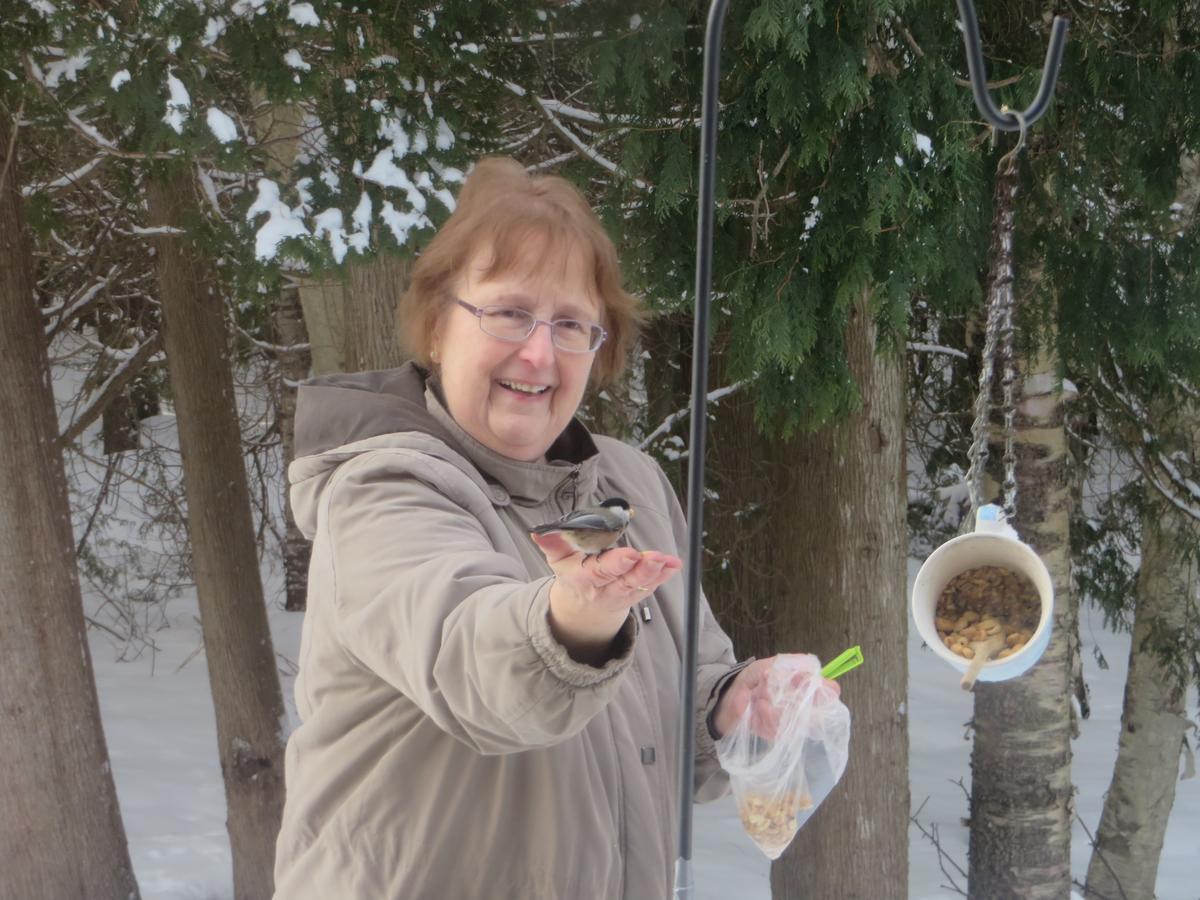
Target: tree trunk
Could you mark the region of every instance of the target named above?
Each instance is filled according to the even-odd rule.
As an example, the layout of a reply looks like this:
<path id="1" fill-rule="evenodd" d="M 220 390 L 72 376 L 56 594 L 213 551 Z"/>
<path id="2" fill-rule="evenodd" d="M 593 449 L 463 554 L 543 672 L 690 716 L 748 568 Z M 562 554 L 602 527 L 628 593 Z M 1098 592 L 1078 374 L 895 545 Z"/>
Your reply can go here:
<path id="1" fill-rule="evenodd" d="M 308 349 L 280 352 L 278 359 L 280 374 L 277 399 L 278 422 L 282 439 L 284 470 L 295 458 L 294 440 L 297 384 L 308 376 L 312 357 Z M 285 580 L 285 608 L 290 611 L 303 611 L 306 607 L 307 576 L 312 544 L 304 537 L 295 520 L 290 500 L 290 491 L 285 490 L 285 510 L 286 530 L 283 549 Z M 276 305 L 273 317 L 276 337 L 280 346 L 289 347 L 307 344 L 308 338 L 298 289 L 287 289 L 282 292 Z"/>
<path id="2" fill-rule="evenodd" d="M 1001 682 L 975 684 L 969 853 L 969 897 L 978 900 L 997 898 L 1042 898 L 1060 900 L 1070 895 L 1071 710 L 1069 702 L 1071 683 L 1070 636 L 1075 632 L 1076 607 L 1071 584 L 1069 544 L 1070 479 L 1062 399 L 1058 391 L 1055 356 L 1044 353 L 1025 365 L 1015 420 L 1018 491 L 1014 528 L 1047 566 L 1056 596 L 1053 630 L 1049 645 L 1038 663 L 1021 677 Z"/>
<path id="3" fill-rule="evenodd" d="M 1087 873 L 1087 896 L 1101 898 L 1153 898 L 1165 830 L 1175 797 L 1179 763 L 1187 722 L 1185 715 L 1186 686 L 1178 671 L 1164 664 L 1161 655 L 1186 628 L 1189 604 L 1197 604 L 1200 576 L 1195 525 L 1160 493 L 1148 486 L 1129 664 L 1117 757 Z M 1200 416 L 1186 406 L 1173 424 L 1188 426 L 1190 447 L 1200 446 Z M 1157 422 L 1168 421 L 1159 403 Z"/>
<path id="4" fill-rule="evenodd" d="M 796 552 L 811 512 L 800 501 L 793 441 L 762 436 L 754 420 L 754 392 L 744 390 L 725 397 L 711 408 L 706 469 L 706 551 L 704 583 L 714 614 L 734 644 L 738 658 L 769 656 L 778 651 L 810 651 L 826 656 L 840 652 L 831 646 L 818 651 L 808 634 L 793 635 L 781 619 L 782 612 L 795 601 L 798 585 L 806 588 L 813 575 Z M 717 339 L 711 361 L 710 390 L 716 390 L 729 384 L 721 338 Z"/>
<path id="5" fill-rule="evenodd" d="M 283 705 L 263 595 L 235 400 L 223 305 L 218 287 L 198 251 L 184 236 L 170 234 L 154 238 L 163 317 L 163 335 L 176 409 L 187 502 L 193 573 L 197 587 L 229 814 L 227 824 L 231 840 L 235 896 L 241 900 L 272 896 L 274 847 L 283 803 Z M 195 201 L 194 188 L 186 176 L 147 180 L 147 199 L 151 225 L 181 227 Z"/>
<path id="6" fill-rule="evenodd" d="M 705 515 L 712 548 L 733 550 L 726 566 L 722 558 L 708 560 L 706 583 L 717 614 L 737 642 L 740 653 L 813 652 L 826 662 L 851 645 L 861 644 L 868 662 L 843 683 L 844 698 L 854 717 L 848 766 L 840 784 L 770 872 L 774 898 L 888 899 L 906 897 L 908 878 L 908 747 L 906 714 L 907 642 L 903 368 L 901 355 L 875 356 L 875 331 L 865 296 L 856 304 L 846 336 L 851 369 L 862 392 L 863 408 L 845 421 L 812 435 L 783 440 L 756 436 L 751 417 L 749 390 L 726 397 L 717 408 L 710 459 L 722 480 L 711 484 L 720 513 Z"/>
<path id="7" fill-rule="evenodd" d="M 344 346 L 343 363 L 348 372 L 396 368 L 406 361 L 397 339 L 396 306 L 408 283 L 408 263 L 396 255 L 377 249 L 376 256 L 367 260 L 352 259 L 348 265 L 349 282 L 344 293 Z"/>
<path id="8" fill-rule="evenodd" d="M 7 119 L 0 115 L 0 172 L 6 172 L 0 196 L 0 384 L 0 454 L 4 475 L 0 480 L 0 811 L 0 898 L 107 898 L 127 900 L 138 896 L 102 727 L 84 621 L 65 476 L 60 451 L 55 449 L 58 431 L 42 325 L 35 303 L 31 253 L 21 216 L 16 164 Z"/>

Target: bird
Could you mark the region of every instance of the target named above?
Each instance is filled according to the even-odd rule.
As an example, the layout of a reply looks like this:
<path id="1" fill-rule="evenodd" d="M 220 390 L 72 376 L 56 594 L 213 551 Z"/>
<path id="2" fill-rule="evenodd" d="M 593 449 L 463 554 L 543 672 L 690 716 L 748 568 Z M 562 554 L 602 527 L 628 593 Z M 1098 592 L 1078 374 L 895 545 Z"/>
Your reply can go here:
<path id="1" fill-rule="evenodd" d="M 604 500 L 597 506 L 584 507 L 566 514 L 556 521 L 539 525 L 530 530 L 534 534 L 559 533 L 570 547 L 577 552 L 584 552 L 585 558 L 596 556 L 616 544 L 627 527 L 634 512 L 629 503 L 624 498 L 613 497 Z"/>

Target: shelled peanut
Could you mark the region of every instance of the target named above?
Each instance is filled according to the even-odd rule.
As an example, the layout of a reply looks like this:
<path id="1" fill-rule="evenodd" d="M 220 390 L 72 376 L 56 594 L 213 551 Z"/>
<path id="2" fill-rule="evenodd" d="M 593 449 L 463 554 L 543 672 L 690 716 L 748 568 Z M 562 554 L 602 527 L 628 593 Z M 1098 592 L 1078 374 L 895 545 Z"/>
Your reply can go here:
<path id="1" fill-rule="evenodd" d="M 982 566 L 967 570 L 954 577 L 941 592 L 935 611 L 935 626 L 945 646 L 955 654 L 969 660 L 974 658 L 975 650 L 970 644 L 987 640 L 998 633 L 1004 637 L 1005 646 L 993 658 L 1004 659 L 1020 651 L 1027 644 L 1038 624 L 1041 608 L 1040 597 L 1034 585 L 1024 576 L 999 566 Z"/>
<path id="2" fill-rule="evenodd" d="M 778 795 L 748 793 L 738 798 L 739 813 L 746 832 L 763 850 L 782 852 L 788 845 L 798 829 L 797 814 L 812 807 L 812 799 L 807 791 L 788 791 Z"/>

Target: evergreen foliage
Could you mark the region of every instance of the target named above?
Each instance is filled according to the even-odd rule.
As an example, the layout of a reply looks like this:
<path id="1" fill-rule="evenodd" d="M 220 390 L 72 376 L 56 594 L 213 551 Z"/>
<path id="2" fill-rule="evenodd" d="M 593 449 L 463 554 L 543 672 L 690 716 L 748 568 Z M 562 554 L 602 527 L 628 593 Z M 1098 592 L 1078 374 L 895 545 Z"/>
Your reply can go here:
<path id="1" fill-rule="evenodd" d="M 720 350 L 728 352 L 729 379 L 754 378 L 760 422 L 769 429 L 815 428 L 857 407 L 860 398 L 847 369 L 842 337 L 853 298 L 870 289 L 883 352 L 901 352 L 909 308 L 919 297 L 960 312 L 978 297 L 977 276 L 987 219 L 988 163 L 977 147 L 982 130 L 972 122 L 970 94 L 953 82 L 958 39 L 951 12 L 943 3 L 800 3 L 773 1 L 731 7 L 726 33 L 721 91 L 714 310 Z M 578 87 L 622 134 L 619 161 L 627 176 L 614 178 L 606 195 L 611 219 L 625 237 L 626 266 L 662 310 L 690 305 L 696 198 L 695 182 L 704 4 L 678 3 L 641 12 L 626 4 L 604 4 L 571 11 L 582 21 L 571 30 L 606 34 L 578 58 Z"/>

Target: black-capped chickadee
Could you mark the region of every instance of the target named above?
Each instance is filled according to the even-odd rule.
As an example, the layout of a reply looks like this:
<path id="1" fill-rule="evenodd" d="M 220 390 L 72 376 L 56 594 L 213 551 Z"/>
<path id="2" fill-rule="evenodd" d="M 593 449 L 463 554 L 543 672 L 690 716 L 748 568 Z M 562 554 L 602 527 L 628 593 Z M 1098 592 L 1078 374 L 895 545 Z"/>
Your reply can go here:
<path id="1" fill-rule="evenodd" d="M 565 515 L 557 521 L 534 527 L 531 531 L 536 534 L 559 533 L 570 547 L 577 552 L 582 552 L 589 556 L 597 555 L 616 544 L 633 516 L 633 511 L 626 499 L 616 497 L 603 500 L 599 506 L 582 508 Z"/>

